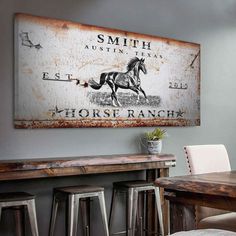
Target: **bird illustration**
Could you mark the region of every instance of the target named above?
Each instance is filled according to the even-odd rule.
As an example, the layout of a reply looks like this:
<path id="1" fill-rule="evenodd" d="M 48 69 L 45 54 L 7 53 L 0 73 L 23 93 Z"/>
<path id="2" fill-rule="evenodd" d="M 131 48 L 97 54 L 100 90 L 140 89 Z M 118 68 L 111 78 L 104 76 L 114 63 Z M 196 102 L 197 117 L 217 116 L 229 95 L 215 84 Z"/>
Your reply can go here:
<path id="1" fill-rule="evenodd" d="M 29 33 L 27 32 L 22 32 L 21 34 L 20 32 L 20 37 L 22 41 L 22 45 L 30 48 L 34 48 L 33 47 L 39 50 L 40 49 L 43 47 L 39 44 L 33 44 L 31 40 L 29 38 Z"/>

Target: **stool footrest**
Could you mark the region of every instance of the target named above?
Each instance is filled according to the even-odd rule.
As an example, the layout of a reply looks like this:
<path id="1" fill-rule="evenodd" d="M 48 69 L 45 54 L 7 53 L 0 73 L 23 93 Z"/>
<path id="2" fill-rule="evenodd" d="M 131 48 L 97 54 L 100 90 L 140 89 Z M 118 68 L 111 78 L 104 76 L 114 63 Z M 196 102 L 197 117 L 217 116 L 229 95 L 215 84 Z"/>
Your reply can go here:
<path id="1" fill-rule="evenodd" d="M 121 231 L 110 234 L 111 235 L 117 235 L 126 234 L 127 233 L 126 229 L 125 231 Z"/>

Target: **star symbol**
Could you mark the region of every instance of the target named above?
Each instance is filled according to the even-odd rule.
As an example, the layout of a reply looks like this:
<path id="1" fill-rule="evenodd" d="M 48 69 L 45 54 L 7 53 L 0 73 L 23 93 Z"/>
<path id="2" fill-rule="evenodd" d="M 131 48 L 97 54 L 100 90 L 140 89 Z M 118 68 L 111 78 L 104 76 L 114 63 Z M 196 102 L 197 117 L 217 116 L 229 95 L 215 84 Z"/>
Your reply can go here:
<path id="1" fill-rule="evenodd" d="M 52 113 L 52 117 L 56 116 L 55 115 L 60 113 L 64 111 L 64 110 L 61 109 L 60 111 L 56 105 L 55 108 L 56 109 L 52 109 L 48 110 Z"/>
<path id="2" fill-rule="evenodd" d="M 183 117 L 183 114 L 186 112 L 183 112 L 183 111 L 179 109 L 179 111 L 176 111 L 176 117 Z"/>

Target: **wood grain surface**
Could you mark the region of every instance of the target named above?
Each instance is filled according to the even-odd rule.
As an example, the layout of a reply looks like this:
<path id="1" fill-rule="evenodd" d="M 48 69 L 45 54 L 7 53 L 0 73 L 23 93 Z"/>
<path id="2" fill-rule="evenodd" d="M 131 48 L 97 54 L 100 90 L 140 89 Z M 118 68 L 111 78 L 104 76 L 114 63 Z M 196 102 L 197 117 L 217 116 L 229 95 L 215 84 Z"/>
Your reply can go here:
<path id="1" fill-rule="evenodd" d="M 172 177 L 164 178 L 160 178 L 155 181 L 156 186 L 164 187 L 167 190 L 182 191 L 203 194 L 207 194 L 211 195 L 231 197 L 236 198 L 236 171 L 228 171 L 226 172 L 218 172 L 203 174 L 183 176 Z"/>
<path id="2" fill-rule="evenodd" d="M 88 174 L 109 173 L 152 169 L 167 168 L 175 166 L 176 157 L 172 154 L 162 154 L 158 155 L 138 154 L 121 154 L 119 155 L 112 155 L 90 156 L 55 158 L 24 159 L 18 160 L 4 160 L 0 161 L 0 181 L 9 180 L 29 179 L 34 178 L 40 178 L 62 176 L 67 176 Z"/>

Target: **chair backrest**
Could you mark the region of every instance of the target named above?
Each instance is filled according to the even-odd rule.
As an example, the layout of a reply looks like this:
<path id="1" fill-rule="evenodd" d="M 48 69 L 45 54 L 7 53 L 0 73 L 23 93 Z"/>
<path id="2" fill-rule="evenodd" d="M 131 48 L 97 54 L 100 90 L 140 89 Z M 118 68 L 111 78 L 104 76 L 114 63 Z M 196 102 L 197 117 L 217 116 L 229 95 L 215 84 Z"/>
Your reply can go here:
<path id="1" fill-rule="evenodd" d="M 225 146 L 221 144 L 217 145 L 201 145 L 185 146 L 184 148 L 187 160 L 190 173 L 191 174 L 198 174 L 216 172 L 225 171 L 229 171 L 232 169 L 231 168 L 228 155 Z"/>
<path id="2" fill-rule="evenodd" d="M 203 145 L 185 146 L 184 148 L 186 156 L 188 166 L 190 174 L 199 174 L 224 171 L 229 171 L 232 169 L 231 168 L 228 155 L 225 146 L 221 144 L 217 145 Z M 210 208 L 206 207 L 196 206 L 196 221 L 197 225 L 200 220 L 209 216 L 217 215 L 225 213 L 225 211 Z"/>

